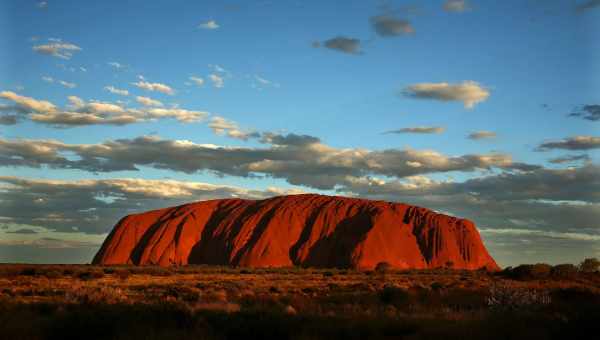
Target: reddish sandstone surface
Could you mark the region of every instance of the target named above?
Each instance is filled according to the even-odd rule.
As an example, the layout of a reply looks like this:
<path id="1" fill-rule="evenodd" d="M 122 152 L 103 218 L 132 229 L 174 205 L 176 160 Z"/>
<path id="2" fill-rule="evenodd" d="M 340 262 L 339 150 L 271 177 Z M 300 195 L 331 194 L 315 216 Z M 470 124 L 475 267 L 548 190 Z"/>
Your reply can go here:
<path id="1" fill-rule="evenodd" d="M 204 201 L 126 216 L 118 222 L 93 260 L 94 264 L 176 265 L 195 264 L 227 265 L 257 267 L 279 267 L 292 266 L 374 268 L 379 262 L 386 262 L 395 268 L 404 269 L 413 268 L 417 269 L 443 267 L 451 263 L 453 268 L 498 270 L 498 266 L 487 251 L 473 222 L 437 213 L 427 209 L 399 203 L 310 194 L 275 197 L 263 200 L 225 199 Z"/>

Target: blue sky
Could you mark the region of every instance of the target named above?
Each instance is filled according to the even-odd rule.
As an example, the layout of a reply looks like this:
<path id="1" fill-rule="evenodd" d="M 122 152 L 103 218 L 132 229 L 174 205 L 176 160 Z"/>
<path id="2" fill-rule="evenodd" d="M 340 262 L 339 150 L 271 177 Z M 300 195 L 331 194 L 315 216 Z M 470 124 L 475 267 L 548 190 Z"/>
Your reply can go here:
<path id="1" fill-rule="evenodd" d="M 10 186 L 17 179 L 75 181 L 131 178 L 152 179 L 169 178 L 184 182 L 199 182 L 263 191 L 269 187 L 404 201 L 471 218 L 480 226 L 493 254 L 504 264 L 522 260 L 573 261 L 584 256 L 599 256 L 600 226 L 588 221 L 600 215 L 597 195 L 578 191 L 598 187 L 596 172 L 600 156 L 599 121 L 569 114 L 600 103 L 598 66 L 600 7 L 598 1 L 455 1 L 349 1 L 340 7 L 339 2 L 249 1 L 110 1 L 83 3 L 76 1 L 4 1 L 0 6 L 0 89 L 1 114 L 15 117 L 16 122 L 1 126 L 0 139 L 16 147 L 2 149 L 13 161 L 2 161 L 0 173 Z M 264 141 L 264 133 L 306 135 L 318 138 L 328 154 L 346 150 L 416 150 L 424 160 L 430 151 L 445 157 L 502 154 L 514 162 L 538 167 L 527 169 L 495 162 L 449 169 L 434 159 L 428 171 L 398 170 L 398 159 L 382 160 L 383 167 L 350 168 L 323 187 L 281 170 L 267 170 L 237 175 L 241 162 L 223 171 L 201 165 L 182 172 L 183 164 L 167 168 L 153 164 L 131 163 L 141 171 L 91 170 L 89 166 L 51 164 L 41 158 L 39 149 L 19 154 L 14 150 L 52 140 L 71 145 L 97 145 L 116 139 L 132 140 L 142 136 L 256 150 L 282 146 L 303 154 L 297 149 Z M 429 184 L 419 196 L 405 189 L 364 191 L 348 184 L 347 174 L 364 179 L 376 177 L 391 183 L 429 179 L 439 184 L 452 179 L 457 187 L 469 180 L 514 174 L 516 188 L 526 179 L 538 181 L 527 197 L 507 199 L 506 205 L 552 198 L 537 214 L 510 223 L 511 210 L 502 215 L 482 213 L 499 207 L 453 208 L 456 197 L 446 197 Z M 169 118 L 137 118 L 133 124 L 68 124 L 38 116 L 57 112 L 35 111 L 6 92 L 33 100 L 50 102 L 60 111 L 108 119 L 114 112 L 89 111 L 85 106 L 74 107 L 70 95 L 86 103 L 111 103 L 125 109 L 151 110 L 136 101 L 137 96 L 159 101 L 163 110 L 183 109 L 203 113 L 203 118 L 192 122 Z M 0 207 L 6 232 L 30 228 L 38 233 L 4 236 L 8 241 L 0 246 L 0 261 L 28 260 L 27 255 L 12 256 L 16 246 L 41 251 L 40 237 L 52 238 L 65 230 L 42 222 L 47 216 L 16 216 L 10 211 L 22 200 Z M 542 218 L 556 215 L 556 207 L 566 201 L 583 201 L 588 216 L 571 224 Z M 380 17 L 403 29 L 382 35 L 372 23 Z M 414 127 L 441 127 L 443 133 L 383 133 Z M 99 234 L 65 220 L 83 242 Z M 534 254 L 522 255 L 524 234 L 541 245 Z M 574 176 L 569 194 L 552 192 L 552 186 Z M 171 94 L 134 85 L 141 82 L 169 86 Z M 195 195 L 162 197 L 164 204 L 197 199 Z M 228 120 L 230 127 L 219 133 L 214 124 L 215 116 Z M 327 47 L 335 38 L 342 38 L 347 51 Z M 111 216 L 98 215 L 107 232 L 114 222 Z M 316 177 L 332 174 L 328 169 L 306 169 Z M 468 139 L 468 134 L 486 131 L 491 138 Z M 549 162 L 553 157 L 578 156 L 579 160 Z M 467 99 L 477 92 L 486 94 L 470 106 Z M 234 137 L 231 132 L 257 133 L 259 137 Z M 85 159 L 84 152 L 67 155 L 67 160 Z M 111 93 L 106 87 L 129 91 L 127 96 Z M 146 200 L 138 209 L 151 208 L 158 204 Z M 15 163 L 14 159 L 33 159 L 35 164 Z M 73 261 L 85 261 L 78 247 Z M 491 191 L 485 196 L 489 203 L 498 201 Z M 576 216 L 579 208 L 559 206 Z M 431 84 L 444 85 L 446 90 L 431 90 Z M 57 45 L 73 47 L 53 52 Z M 456 193 L 463 199 L 474 192 Z M 8 195 L 24 188 L 9 188 Z M 201 87 L 189 77 L 203 80 Z M 121 207 L 121 216 L 131 211 Z M 359 39 L 356 46 L 349 39 Z"/>

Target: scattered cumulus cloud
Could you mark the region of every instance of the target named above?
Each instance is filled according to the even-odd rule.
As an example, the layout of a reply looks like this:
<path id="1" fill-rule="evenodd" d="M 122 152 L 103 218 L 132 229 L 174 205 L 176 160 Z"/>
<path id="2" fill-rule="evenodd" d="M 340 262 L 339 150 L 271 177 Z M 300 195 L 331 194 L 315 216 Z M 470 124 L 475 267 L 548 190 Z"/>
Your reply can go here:
<path id="1" fill-rule="evenodd" d="M 49 41 L 48 43 L 39 45 L 34 45 L 32 48 L 34 51 L 40 54 L 48 55 L 67 60 L 72 58 L 74 52 L 77 52 L 82 50 L 80 47 L 74 44 L 60 41 Z"/>
<path id="2" fill-rule="evenodd" d="M 481 130 L 483 131 L 477 131 L 470 133 L 467 137 L 468 139 L 475 140 L 490 139 L 498 137 L 496 136 L 498 135 L 494 132 Z"/>
<path id="3" fill-rule="evenodd" d="M 132 178 L 68 180 L 32 179 L 17 177 L 0 176 L 0 184 L 3 188 L 3 198 L 0 202 L 0 216 L 4 217 L 0 225 L 7 224 L 26 227 L 12 227 L 12 232 L 33 234 L 24 230 L 28 229 L 37 232 L 52 230 L 59 233 L 67 233 L 106 234 L 122 216 L 133 213 L 166 206 L 186 203 L 191 201 L 224 198 L 239 198 L 260 199 L 283 194 L 301 193 L 298 189 L 269 188 L 264 190 L 250 190 L 232 186 L 218 185 L 200 182 L 180 181 L 168 179 L 137 179 Z M 111 197 L 111 201 L 103 200 L 104 197 Z"/>
<path id="4" fill-rule="evenodd" d="M 583 241 L 600 241 L 600 234 L 594 234 L 574 232 L 560 232 L 541 230 L 530 229 L 508 228 L 504 228 L 490 229 L 484 228 L 479 231 L 484 234 L 523 235 L 531 235 L 552 238 L 565 239 Z"/>
<path id="5" fill-rule="evenodd" d="M 580 154 L 576 155 L 567 155 L 550 159 L 548 161 L 553 164 L 558 164 L 571 163 L 581 161 L 587 162 L 591 161 L 591 158 L 586 154 Z"/>
<path id="6" fill-rule="evenodd" d="M 126 68 L 126 66 L 118 62 L 114 62 L 108 62 L 107 64 L 112 67 L 118 70 L 120 70 Z"/>
<path id="7" fill-rule="evenodd" d="M 87 68 L 86 68 L 82 66 L 77 67 L 73 66 L 68 66 L 64 64 L 60 63 L 62 64 L 57 64 L 58 67 L 66 71 L 75 72 L 87 72 Z"/>
<path id="8" fill-rule="evenodd" d="M 198 86 L 203 86 L 204 82 L 204 79 L 200 77 L 192 76 L 190 76 L 189 79 L 190 81 Z"/>
<path id="9" fill-rule="evenodd" d="M 39 2 L 38 2 L 36 6 L 40 9 L 44 9 L 47 8 L 48 4 L 48 2 L 46 1 L 41 1 Z"/>
<path id="10" fill-rule="evenodd" d="M 119 89 L 113 86 L 105 86 L 104 89 L 109 92 L 113 94 L 124 96 L 128 96 L 129 94 L 129 90 Z"/>
<path id="11" fill-rule="evenodd" d="M 134 108 L 126 107 L 119 103 L 112 103 L 92 100 L 87 102 L 80 98 L 75 96 L 68 97 L 69 103 L 65 108 L 60 108 L 50 102 L 19 95 L 10 91 L 0 92 L 0 99 L 11 101 L 15 106 L 0 106 L 0 111 L 15 111 L 32 121 L 43 124 L 47 124 L 58 127 L 68 127 L 88 125 L 123 125 L 167 118 L 172 118 L 185 123 L 200 122 L 208 116 L 207 112 L 190 110 L 179 108 L 164 108 L 150 107 Z M 159 104 L 157 102 L 140 99 L 142 104 Z"/>
<path id="12" fill-rule="evenodd" d="M 379 16 L 375 16 L 370 19 L 372 25 L 374 29 L 377 34 L 383 37 L 389 37 L 405 35 L 412 34 L 414 33 L 414 29 L 408 21 L 400 19 L 395 18 L 391 16 L 385 15 L 381 15 Z"/>
<path id="13" fill-rule="evenodd" d="M 41 100 L 37 100 L 33 98 L 19 95 L 11 91 L 2 91 L 0 94 L 1 99 L 9 100 L 13 102 L 18 105 L 21 109 L 25 110 L 29 110 L 39 112 L 51 112 L 57 109 L 55 105 L 47 101 Z"/>
<path id="14" fill-rule="evenodd" d="M 555 149 L 572 150 L 587 150 L 596 149 L 600 148 L 600 137 L 590 136 L 576 136 L 572 137 L 566 138 L 560 140 L 544 142 L 537 147 L 537 151 L 546 151 Z"/>
<path id="15" fill-rule="evenodd" d="M 63 86 L 71 89 L 76 87 L 77 85 L 74 83 L 69 82 L 62 80 L 58 81 L 59 84 Z"/>
<path id="16" fill-rule="evenodd" d="M 465 82 L 454 84 L 450 84 L 446 82 L 436 83 L 420 83 L 408 86 L 402 92 L 404 96 L 420 99 L 429 99 L 441 101 L 458 101 L 463 102 L 465 108 L 472 109 L 475 105 L 488 99 L 490 95 L 489 90 L 474 81 L 463 81 Z"/>
<path id="17" fill-rule="evenodd" d="M 49 76 L 42 76 L 42 80 L 45 82 L 50 83 L 55 83 L 55 82 L 63 86 L 71 89 L 77 87 L 77 86 L 75 83 L 69 82 L 62 80 L 57 80 Z"/>
<path id="18" fill-rule="evenodd" d="M 227 74 L 231 73 L 225 69 L 221 66 L 217 64 L 208 64 L 208 67 L 214 71 L 215 72 Z"/>
<path id="19" fill-rule="evenodd" d="M 466 11 L 470 9 L 470 7 L 467 1 L 468 0 L 446 0 L 443 6 L 444 10 L 448 12 L 462 12 Z"/>
<path id="20" fill-rule="evenodd" d="M 208 115 L 208 112 L 196 111 L 192 111 L 184 109 L 176 108 L 152 108 L 144 111 L 144 115 L 149 119 L 174 118 L 179 121 L 185 123 L 191 123 L 203 121 Z"/>
<path id="21" fill-rule="evenodd" d="M 251 131 L 244 131 L 240 129 L 238 125 L 234 122 L 218 116 L 212 118 L 208 126 L 210 127 L 215 134 L 220 135 L 226 135 L 229 137 L 238 139 L 246 141 L 251 138 L 256 138 L 261 137 L 259 133 Z"/>
<path id="22" fill-rule="evenodd" d="M 600 105 L 596 104 L 592 104 L 594 105 L 585 105 L 579 109 L 569 114 L 567 116 L 580 118 L 591 121 L 600 121 Z"/>
<path id="23" fill-rule="evenodd" d="M 279 88 L 280 86 L 281 85 L 277 83 L 260 76 L 256 75 L 255 74 L 252 78 L 253 82 L 252 81 L 251 87 L 261 90 L 270 87 L 275 88 Z"/>
<path id="24" fill-rule="evenodd" d="M 212 83 L 215 88 L 223 88 L 224 86 L 224 78 L 218 75 L 213 73 L 208 76 Z"/>
<path id="25" fill-rule="evenodd" d="M 169 86 L 165 84 L 159 83 L 151 83 L 146 81 L 142 79 L 141 79 L 137 82 L 135 82 L 131 84 L 137 87 L 148 91 L 159 92 L 170 95 L 174 95 L 175 91 Z"/>
<path id="26" fill-rule="evenodd" d="M 337 51 L 349 54 L 361 54 L 361 43 L 359 39 L 344 37 L 346 36 L 338 36 L 325 41 L 324 41 L 322 45 L 327 48 Z M 312 46 L 317 47 L 321 46 L 321 43 L 316 43 Z"/>
<path id="27" fill-rule="evenodd" d="M 444 132 L 446 128 L 442 127 L 418 126 L 420 127 L 410 127 L 387 131 L 385 134 L 404 134 L 408 133 L 425 134 L 440 134 Z"/>
<path id="28" fill-rule="evenodd" d="M 472 172 L 480 170 L 502 169 L 513 171 L 529 171 L 540 167 L 512 161 L 509 155 L 496 153 L 484 154 L 470 154 L 459 156 L 448 156 L 432 150 L 394 149 L 375 150 L 335 148 L 322 143 L 317 137 L 291 134 L 262 133 L 259 140 L 268 147 L 233 147 L 199 144 L 188 141 L 162 139 L 157 136 L 144 136 L 133 139 L 110 140 L 99 144 L 67 144 L 57 141 L 35 140 L 0 140 L 0 154 L 5 155 L 0 161 L 0 166 L 25 166 L 34 167 L 47 166 L 57 168 L 78 169 L 95 172 L 107 172 L 127 170 L 137 170 L 140 165 L 189 173 L 208 171 L 223 175 L 246 177 L 262 176 L 285 179 L 291 184 L 321 189 L 332 189 L 344 182 L 348 176 L 378 175 L 399 178 L 430 173 L 439 173 L 457 171 Z M 211 122 L 213 130 L 236 138 L 259 137 L 255 135 L 241 134 L 237 124 L 218 119 Z M 79 159 L 68 159 L 60 155 L 69 151 Z M 168 110 L 156 108 L 147 111 L 154 113 L 158 110 Z"/>
<path id="29" fill-rule="evenodd" d="M 577 6 L 577 10 L 580 12 L 585 12 L 600 7 L 600 0 L 588 0 L 582 3 Z"/>
<path id="30" fill-rule="evenodd" d="M 152 98 L 141 96 L 137 96 L 136 99 L 137 102 L 142 105 L 147 106 L 155 106 L 159 107 L 163 106 L 163 103 L 157 100 L 152 99 Z"/>
<path id="31" fill-rule="evenodd" d="M 217 29 L 221 26 L 214 20 L 210 20 L 200 24 L 198 27 L 202 29 L 213 30 Z"/>

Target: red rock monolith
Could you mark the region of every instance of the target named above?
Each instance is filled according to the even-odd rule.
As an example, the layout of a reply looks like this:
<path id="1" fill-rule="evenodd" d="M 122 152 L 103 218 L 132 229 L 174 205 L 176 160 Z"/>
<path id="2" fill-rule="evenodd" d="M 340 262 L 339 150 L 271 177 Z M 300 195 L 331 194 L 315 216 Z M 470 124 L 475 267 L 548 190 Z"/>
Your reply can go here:
<path id="1" fill-rule="evenodd" d="M 399 203 L 313 194 L 302 194 L 276 197 L 263 200 L 223 199 L 198 202 L 126 216 L 118 222 L 93 260 L 93 264 L 177 265 L 196 264 L 226 265 L 256 267 L 278 267 L 297 266 L 371 269 L 381 262 L 386 262 L 396 269 L 421 269 L 451 266 L 456 269 L 479 269 L 498 270 L 499 268 L 487 251 L 473 222 L 437 213 L 428 209 Z"/>

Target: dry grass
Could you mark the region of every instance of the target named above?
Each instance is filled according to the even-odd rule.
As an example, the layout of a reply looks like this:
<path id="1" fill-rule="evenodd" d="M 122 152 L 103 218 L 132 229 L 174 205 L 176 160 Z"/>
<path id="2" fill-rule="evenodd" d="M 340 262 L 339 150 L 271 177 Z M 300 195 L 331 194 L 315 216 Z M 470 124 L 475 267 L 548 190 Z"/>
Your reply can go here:
<path id="1" fill-rule="evenodd" d="M 536 269 L 540 277 L 533 278 L 508 272 L 494 274 L 478 271 L 441 270 L 431 271 L 384 271 L 364 272 L 351 270 L 298 268 L 264 269 L 248 269 L 210 266 L 191 266 L 175 268 L 71 265 L 0 265 L 0 338 L 77 338 L 77 332 L 85 332 L 87 338 L 173 338 L 190 337 L 214 339 L 235 338 L 243 334 L 245 338 L 287 338 L 302 339 L 325 338 L 380 338 L 409 336 L 413 339 L 428 338 L 518 338 L 527 336 L 536 338 L 573 337 L 578 334 L 600 334 L 598 323 L 592 321 L 600 319 L 600 274 L 582 272 L 568 278 L 547 274 L 544 268 Z"/>

